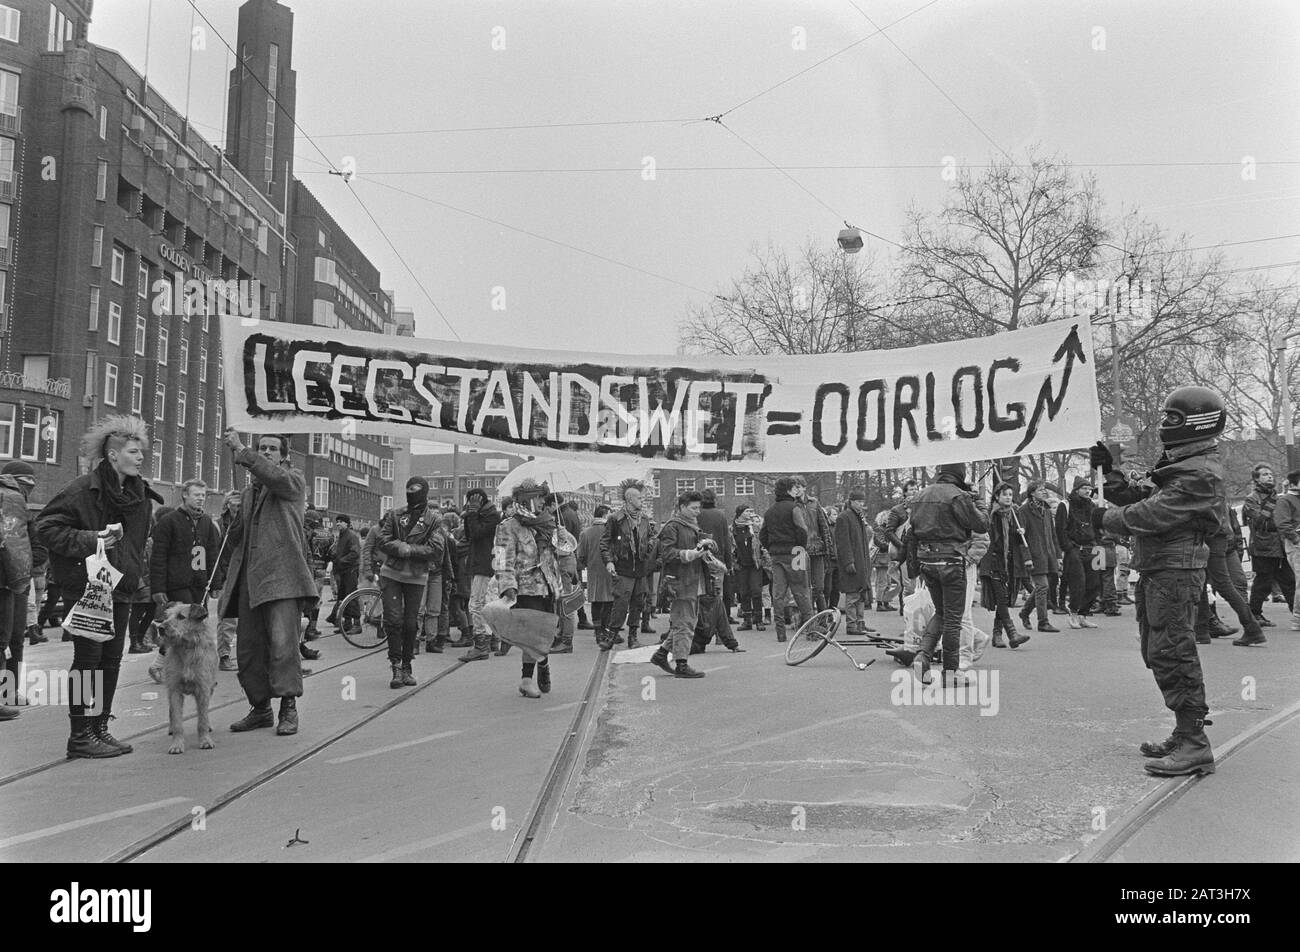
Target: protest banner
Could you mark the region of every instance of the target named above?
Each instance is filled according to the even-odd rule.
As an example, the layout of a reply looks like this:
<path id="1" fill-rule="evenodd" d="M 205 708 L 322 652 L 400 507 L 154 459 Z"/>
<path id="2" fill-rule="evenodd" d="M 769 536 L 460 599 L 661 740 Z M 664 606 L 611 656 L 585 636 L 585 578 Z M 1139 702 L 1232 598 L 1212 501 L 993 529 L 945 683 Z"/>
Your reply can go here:
<path id="1" fill-rule="evenodd" d="M 556 457 L 640 459 L 663 468 L 825 471 L 924 466 L 1080 448 L 1096 440 L 1100 431 L 1090 327 L 1086 320 L 1053 322 L 994 336 L 887 351 L 789 356 L 711 357 L 610 355 L 397 337 L 274 322 L 246 323 L 231 316 L 222 325 L 228 425 L 253 433 L 351 432 L 425 439 Z"/>

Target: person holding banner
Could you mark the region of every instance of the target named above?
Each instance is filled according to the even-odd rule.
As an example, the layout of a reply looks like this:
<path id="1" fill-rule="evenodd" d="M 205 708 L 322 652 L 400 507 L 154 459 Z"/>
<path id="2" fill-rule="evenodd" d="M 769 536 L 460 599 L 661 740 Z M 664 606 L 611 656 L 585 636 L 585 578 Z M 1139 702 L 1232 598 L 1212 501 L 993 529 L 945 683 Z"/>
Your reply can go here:
<path id="1" fill-rule="evenodd" d="M 608 516 L 601 542 L 601 557 L 610 575 L 614 577 L 613 591 L 614 603 L 609 622 L 603 638 L 598 638 L 598 645 L 602 651 L 612 648 L 623 625 L 629 624 L 628 649 L 636 647 L 637 626 L 642 617 L 644 600 L 654 594 L 647 595 L 655 562 L 655 538 L 652 532 L 650 517 L 643 510 L 644 485 L 637 479 L 626 479 L 619 485 L 624 507 Z"/>
<path id="2" fill-rule="evenodd" d="M 290 464 L 288 436 L 263 434 L 256 438 L 257 450 L 245 446 L 235 428 L 227 428 L 223 441 L 233 451 L 235 464 L 249 470 L 253 482 L 242 491 L 239 516 L 231 525 L 228 542 L 233 551 L 218 609 L 218 618 L 237 617 L 238 679 L 252 708 L 244 717 L 230 726 L 235 733 L 275 726 L 277 735 L 296 735 L 299 725 L 296 698 L 304 693 L 298 641 L 303 604 L 317 595 L 313 573 L 304 553 L 305 537 L 306 484 L 304 475 Z M 273 716 L 271 699 L 280 698 L 278 724 Z"/>
<path id="3" fill-rule="evenodd" d="M 128 627 L 132 596 L 147 571 L 143 552 L 150 530 L 153 504 L 165 502 L 139 474 L 149 443 L 147 425 L 136 416 L 115 415 L 102 418 L 83 437 L 80 451 L 91 467 L 88 473 L 71 481 L 50 500 L 37 518 L 37 536 L 50 552 L 51 566 L 65 588 L 65 597 L 74 605 L 89 586 L 85 563 L 103 545 L 110 565 L 122 574 L 112 592 L 111 619 L 112 637 L 103 642 L 75 636 L 70 678 L 78 678 L 83 686 L 95 683 L 100 693 L 94 700 L 92 716 L 83 702 L 69 705 L 70 731 L 66 752 L 69 758 L 109 758 L 131 753 L 132 747 L 115 739 L 108 730 Z"/>
<path id="4" fill-rule="evenodd" d="M 1209 711 L 1193 626 L 1210 552 L 1208 541 L 1226 523 L 1226 491 L 1218 438 L 1226 425 L 1226 408 L 1221 395 L 1205 387 L 1179 387 L 1167 397 L 1158 430 L 1165 452 L 1146 480 L 1136 481 L 1113 469 L 1112 453 L 1099 441 L 1090 451 L 1090 463 L 1106 475 L 1104 497 L 1116 505 L 1103 511 L 1101 522 L 1103 530 L 1134 537 L 1133 565 L 1139 570 L 1137 613 L 1142 659 L 1154 676 L 1167 707 L 1175 714 L 1176 728 L 1164 742 L 1141 744 L 1141 754 L 1153 759 L 1144 766 L 1148 772 L 1162 777 L 1215 772 L 1214 755 L 1204 729 Z"/>

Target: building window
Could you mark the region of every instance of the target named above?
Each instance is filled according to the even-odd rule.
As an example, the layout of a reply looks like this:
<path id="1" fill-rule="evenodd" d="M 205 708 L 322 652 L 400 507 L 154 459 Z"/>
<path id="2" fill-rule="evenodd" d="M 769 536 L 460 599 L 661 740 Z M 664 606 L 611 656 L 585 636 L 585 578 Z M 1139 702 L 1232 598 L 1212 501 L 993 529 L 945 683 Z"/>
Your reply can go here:
<path id="1" fill-rule="evenodd" d="M 105 201 L 107 196 L 108 169 L 108 163 L 104 160 L 98 160 L 97 165 L 96 190 L 96 199 L 99 201 Z"/>
<path id="2" fill-rule="evenodd" d="M 9 182 L 13 181 L 16 150 L 15 140 L 8 137 L 0 136 L 0 181 Z"/>
<path id="3" fill-rule="evenodd" d="M 177 401 L 177 424 L 178 428 L 183 428 L 186 426 L 187 412 L 187 395 L 185 390 L 178 390 Z"/>
<path id="4" fill-rule="evenodd" d="M 142 375 L 138 374 L 134 374 L 132 378 L 131 412 L 135 414 L 141 414 L 143 410 L 144 379 Z"/>
<path id="5" fill-rule="evenodd" d="M 224 379 L 223 356 L 221 350 L 218 348 L 217 359 L 217 378 L 216 383 L 218 391 L 224 389 Z"/>
<path id="6" fill-rule="evenodd" d="M 156 447 L 152 453 L 153 475 L 152 477 L 155 482 L 160 482 L 163 477 L 163 463 L 160 448 Z"/>
<path id="7" fill-rule="evenodd" d="M 309 454 L 313 456 L 327 456 L 326 441 L 325 434 L 319 433 L 312 433 L 310 437 Z"/>
<path id="8" fill-rule="evenodd" d="M 651 485 L 651 494 L 652 498 L 659 498 L 661 494 L 661 479 L 658 477 L 653 477 Z"/>
<path id="9" fill-rule="evenodd" d="M 102 267 L 102 255 L 104 236 L 104 227 L 100 225 L 94 225 L 92 235 L 92 267 Z"/>
<path id="10" fill-rule="evenodd" d="M 389 495 L 381 496 L 381 505 L 380 514 L 381 518 L 393 509 L 393 497 Z"/>
<path id="11" fill-rule="evenodd" d="M 752 478 L 736 477 L 734 481 L 735 496 L 751 496 L 755 495 L 755 483 Z"/>
<path id="12" fill-rule="evenodd" d="M 206 347 L 200 347 L 200 357 L 199 376 L 200 382 L 207 382 L 207 376 L 208 351 Z"/>
<path id="13" fill-rule="evenodd" d="M 98 354 L 93 351 L 87 351 L 86 355 L 83 385 L 83 391 L 85 396 L 93 398 L 95 394 L 95 389 L 98 379 Z"/>
<path id="14" fill-rule="evenodd" d="M 63 52 L 67 41 L 71 38 L 71 32 L 72 22 L 59 10 L 55 4 L 51 2 L 50 9 L 50 20 L 47 38 L 47 52 Z"/>
<path id="15" fill-rule="evenodd" d="M 111 253 L 111 271 L 110 275 L 112 282 L 120 286 L 124 284 L 125 262 L 125 252 L 121 249 L 114 246 Z"/>
<path id="16" fill-rule="evenodd" d="M 221 454 L 219 453 L 214 454 L 214 477 L 213 486 L 220 490 L 221 484 Z"/>
<path id="17" fill-rule="evenodd" d="M 315 477 L 314 482 L 314 504 L 317 509 L 327 509 L 329 506 L 329 492 L 330 486 L 328 477 Z"/>
<path id="18" fill-rule="evenodd" d="M 156 398 L 155 419 L 158 423 L 165 419 L 166 394 L 166 386 L 161 383 L 157 383 L 155 393 Z"/>
<path id="19" fill-rule="evenodd" d="M 9 246 L 11 211 L 11 205 L 0 203 L 0 248 L 4 248 Z"/>
<path id="20" fill-rule="evenodd" d="M 204 473 L 204 451 L 200 448 L 195 450 L 195 477 L 202 480 Z"/>
<path id="21" fill-rule="evenodd" d="M 196 431 L 201 434 L 205 432 L 206 399 L 202 396 L 197 397 L 196 418 Z"/>
<path id="22" fill-rule="evenodd" d="M 0 113 L 12 116 L 18 116 L 19 90 L 20 74 L 0 68 Z M 0 12 L 0 30 L 3 28 L 4 18 Z M 1 12 L 5 8 L 0 7 Z"/>
<path id="23" fill-rule="evenodd" d="M 160 327 L 158 333 L 158 363 L 161 365 L 166 365 L 168 360 L 169 338 L 169 332 L 166 327 Z"/>
<path id="24" fill-rule="evenodd" d="M 174 461 L 173 482 L 179 484 L 183 482 L 184 476 L 185 449 L 183 444 L 178 439 L 174 454 Z"/>
<path id="25" fill-rule="evenodd" d="M 103 400 L 106 405 L 115 406 L 117 401 L 118 368 L 115 364 L 106 362 L 105 367 L 105 380 Z"/>
<path id="26" fill-rule="evenodd" d="M 386 480 L 392 480 L 394 473 L 394 461 L 390 459 L 380 459 L 380 478 Z"/>
<path id="27" fill-rule="evenodd" d="M 48 411 L 36 405 L 29 405 L 24 408 L 21 439 L 19 451 L 22 459 L 50 463 L 57 463 L 61 415 L 59 411 Z"/>
<path id="28" fill-rule="evenodd" d="M 14 404 L 8 403 L 0 403 L 0 458 L 12 459 L 16 408 Z"/>
<path id="29" fill-rule="evenodd" d="M 149 268 L 147 263 L 142 258 L 138 266 L 137 287 L 137 296 L 143 299 L 147 299 L 149 283 Z"/>
<path id="30" fill-rule="evenodd" d="M 704 489 L 713 491 L 717 495 L 725 495 L 724 479 L 721 477 L 706 477 L 704 481 Z"/>
<path id="31" fill-rule="evenodd" d="M 0 39 L 18 43 L 20 34 L 20 21 L 21 15 L 20 11 L 6 5 L 0 5 Z"/>
<path id="32" fill-rule="evenodd" d="M 121 306 L 115 302 L 109 302 L 108 315 L 107 338 L 108 342 L 115 345 L 120 343 L 120 335 L 122 312 Z"/>
<path id="33" fill-rule="evenodd" d="M 146 352 L 147 328 L 147 319 L 143 316 L 137 316 L 136 320 L 135 337 L 135 344 L 134 351 L 137 356 L 144 356 Z"/>
<path id="34" fill-rule="evenodd" d="M 215 432 L 221 435 L 224 435 L 223 419 L 223 410 L 221 404 L 218 403 L 214 411 Z"/>
<path id="35" fill-rule="evenodd" d="M 106 106 L 101 105 L 99 108 L 99 138 L 103 141 L 107 141 L 108 115 L 108 110 Z"/>
<path id="36" fill-rule="evenodd" d="M 91 286 L 90 290 L 89 319 L 88 330 L 93 331 L 97 331 L 99 326 L 99 317 L 101 302 L 99 286 Z"/>
<path id="37" fill-rule="evenodd" d="M 180 374 L 188 374 L 189 352 L 189 342 L 183 335 L 180 341 L 180 352 L 179 356 L 180 362 Z"/>
<path id="38" fill-rule="evenodd" d="M 693 491 L 696 486 L 696 478 L 676 478 L 676 495 L 679 496 L 686 492 Z"/>

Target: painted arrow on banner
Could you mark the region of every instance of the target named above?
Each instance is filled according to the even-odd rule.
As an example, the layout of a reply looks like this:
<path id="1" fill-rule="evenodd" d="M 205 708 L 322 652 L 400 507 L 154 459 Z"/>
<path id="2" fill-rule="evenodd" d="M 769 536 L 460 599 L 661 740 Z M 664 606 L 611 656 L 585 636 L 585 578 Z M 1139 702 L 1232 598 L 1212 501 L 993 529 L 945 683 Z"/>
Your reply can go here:
<path id="1" fill-rule="evenodd" d="M 1035 438 L 1042 415 L 1046 410 L 1049 421 L 1053 420 L 1060 410 L 1069 387 L 1069 383 L 1075 359 L 1082 363 L 1087 363 L 1082 345 L 1078 335 L 1078 324 L 1072 328 L 1053 356 L 1052 363 L 1056 364 L 1064 356 L 1066 360 L 1063 370 L 1059 391 L 1053 396 L 1052 379 L 1050 373 L 1043 382 L 1025 436 L 1012 453 L 1017 455 Z"/>

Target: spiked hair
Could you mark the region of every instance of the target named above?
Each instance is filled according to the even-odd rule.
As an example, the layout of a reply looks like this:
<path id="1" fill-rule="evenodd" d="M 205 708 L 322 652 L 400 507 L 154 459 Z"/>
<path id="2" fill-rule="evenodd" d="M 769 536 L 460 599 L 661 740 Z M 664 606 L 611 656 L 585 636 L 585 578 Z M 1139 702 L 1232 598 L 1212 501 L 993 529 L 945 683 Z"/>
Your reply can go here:
<path id="1" fill-rule="evenodd" d="M 148 426 L 142 419 L 133 415 L 112 415 L 100 419 L 83 437 L 81 441 L 80 452 L 88 461 L 92 469 L 106 458 L 111 442 L 116 441 L 119 446 L 131 441 L 139 442 L 146 451 L 149 446 Z"/>
<path id="2" fill-rule="evenodd" d="M 619 492 L 620 498 L 625 497 L 626 492 L 630 489 L 635 489 L 644 493 L 645 485 L 641 480 L 634 478 L 627 478 L 622 481 L 619 486 Z"/>

